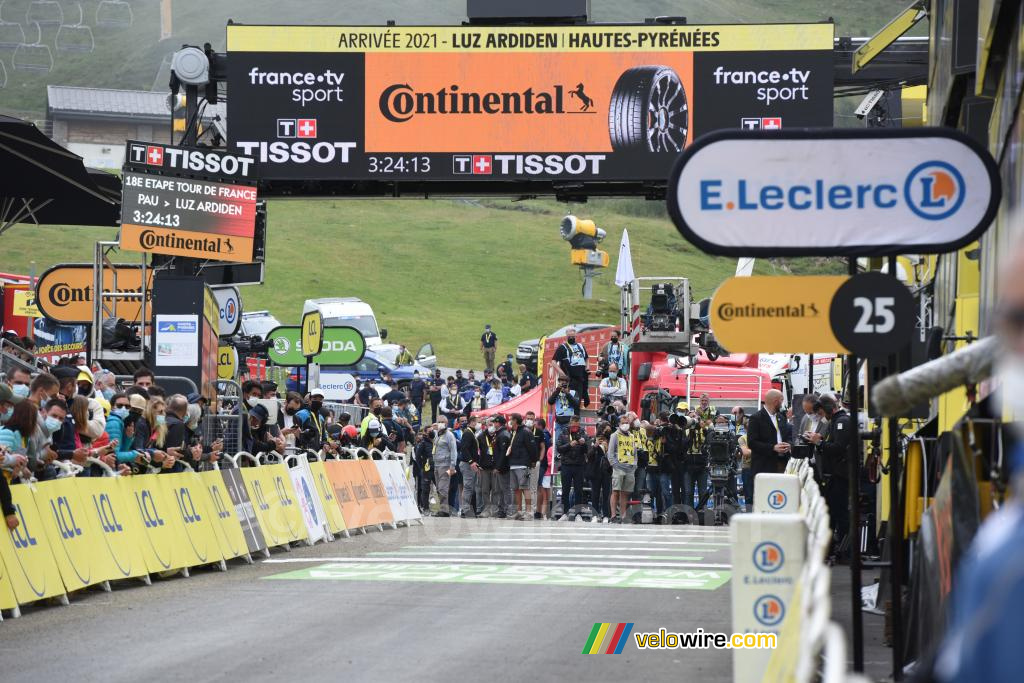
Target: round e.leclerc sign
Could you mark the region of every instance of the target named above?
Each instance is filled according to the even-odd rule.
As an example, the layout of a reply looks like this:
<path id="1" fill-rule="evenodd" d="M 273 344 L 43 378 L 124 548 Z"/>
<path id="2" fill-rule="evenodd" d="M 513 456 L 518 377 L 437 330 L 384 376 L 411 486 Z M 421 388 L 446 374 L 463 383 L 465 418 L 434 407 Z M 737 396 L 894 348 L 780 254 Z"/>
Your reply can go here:
<path id="1" fill-rule="evenodd" d="M 707 253 L 730 256 L 879 256 L 903 253 L 937 253 L 955 250 L 978 238 L 991 223 L 999 206 L 1001 191 L 997 167 L 987 151 L 962 133 L 946 128 L 913 129 L 802 129 L 787 131 L 720 131 L 701 137 L 681 155 L 673 171 L 667 190 L 670 213 L 682 236 Z"/>

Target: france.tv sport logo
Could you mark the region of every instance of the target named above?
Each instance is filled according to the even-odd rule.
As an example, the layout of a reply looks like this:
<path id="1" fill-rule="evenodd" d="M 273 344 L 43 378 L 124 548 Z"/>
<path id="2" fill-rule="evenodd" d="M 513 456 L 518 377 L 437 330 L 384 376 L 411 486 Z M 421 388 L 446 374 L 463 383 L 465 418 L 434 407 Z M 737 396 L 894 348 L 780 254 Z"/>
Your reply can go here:
<path id="1" fill-rule="evenodd" d="M 582 654 L 621 654 L 635 623 L 595 623 L 583 648 Z"/>
<path id="2" fill-rule="evenodd" d="M 736 179 L 733 194 L 726 196 L 726 181 L 719 179 L 700 180 L 700 207 L 702 211 L 775 211 L 785 209 L 799 211 L 817 210 L 896 209 L 903 203 L 912 213 L 925 220 L 936 221 L 951 217 L 962 207 L 966 194 L 966 183 L 961 173 L 952 165 L 944 161 L 932 160 L 920 164 L 908 173 L 901 189 L 892 183 L 828 183 L 823 178 L 801 184 L 766 184 L 758 188 L 745 179 Z"/>

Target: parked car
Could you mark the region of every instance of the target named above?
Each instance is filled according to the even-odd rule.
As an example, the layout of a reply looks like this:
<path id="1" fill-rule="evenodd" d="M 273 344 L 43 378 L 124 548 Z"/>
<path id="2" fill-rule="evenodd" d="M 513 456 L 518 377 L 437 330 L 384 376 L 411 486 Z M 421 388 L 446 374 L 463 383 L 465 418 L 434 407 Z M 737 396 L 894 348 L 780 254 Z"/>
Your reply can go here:
<path id="1" fill-rule="evenodd" d="M 535 339 L 525 340 L 519 343 L 515 354 L 517 363 L 525 364 L 530 372 L 536 372 L 537 368 L 540 339 Z M 579 323 L 564 326 L 547 335 L 548 338 L 565 336 L 566 330 L 571 327 L 575 327 L 576 331 L 580 333 L 612 327 L 612 325 L 600 323 Z"/>
<path id="2" fill-rule="evenodd" d="M 374 350 L 367 350 L 362 360 L 352 366 L 321 366 L 321 372 L 342 373 L 353 375 L 359 382 L 370 381 L 375 382 L 380 380 L 384 372 L 388 373 L 400 388 L 408 384 L 413 378 L 415 371 L 425 378 L 433 375 L 432 369 L 418 363 L 404 366 L 396 366 Z M 300 383 L 304 384 L 305 372 L 305 367 L 299 367 L 288 377 L 288 390 L 296 390 Z"/>
<path id="3" fill-rule="evenodd" d="M 282 325 L 277 318 L 272 315 L 269 311 L 261 310 L 262 311 L 243 312 L 240 323 L 239 335 L 247 337 L 257 337 L 261 340 L 265 339 L 267 334 L 275 328 Z"/>
<path id="4" fill-rule="evenodd" d="M 434 370 L 437 364 L 437 360 L 431 343 L 427 343 L 421 347 L 415 356 L 415 363 Z M 380 344 L 372 347 L 370 349 L 392 365 L 397 365 L 397 359 L 399 352 L 400 344 Z"/>
<path id="5" fill-rule="evenodd" d="M 306 300 L 303 307 L 303 314 L 318 309 L 322 316 L 324 327 L 353 327 L 363 335 L 368 348 L 382 344 L 387 335 L 387 330 L 378 327 L 377 321 L 373 310 L 370 305 L 355 297 L 335 297 Z"/>

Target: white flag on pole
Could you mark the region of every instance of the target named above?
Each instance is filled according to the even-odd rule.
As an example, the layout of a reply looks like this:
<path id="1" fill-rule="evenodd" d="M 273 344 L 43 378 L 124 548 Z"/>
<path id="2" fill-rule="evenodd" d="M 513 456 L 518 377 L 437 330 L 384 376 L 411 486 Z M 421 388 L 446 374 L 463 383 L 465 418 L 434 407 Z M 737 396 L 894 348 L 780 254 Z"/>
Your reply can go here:
<path id="1" fill-rule="evenodd" d="M 632 261 L 628 231 L 624 229 L 622 235 L 617 266 L 615 281 L 616 286 L 621 287 L 633 281 L 635 277 Z"/>

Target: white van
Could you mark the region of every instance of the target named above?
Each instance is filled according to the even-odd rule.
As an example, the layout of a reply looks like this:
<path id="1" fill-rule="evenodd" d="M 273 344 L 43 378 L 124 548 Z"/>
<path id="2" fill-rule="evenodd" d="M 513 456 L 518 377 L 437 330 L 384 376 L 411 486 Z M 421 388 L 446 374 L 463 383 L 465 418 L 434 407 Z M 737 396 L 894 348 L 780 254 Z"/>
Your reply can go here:
<path id="1" fill-rule="evenodd" d="M 362 333 L 368 348 L 382 343 L 387 337 L 387 330 L 379 328 L 373 311 L 370 305 L 355 297 L 335 297 L 331 298 L 310 299 L 305 301 L 302 314 L 318 309 L 322 316 L 324 327 L 353 327 Z"/>

